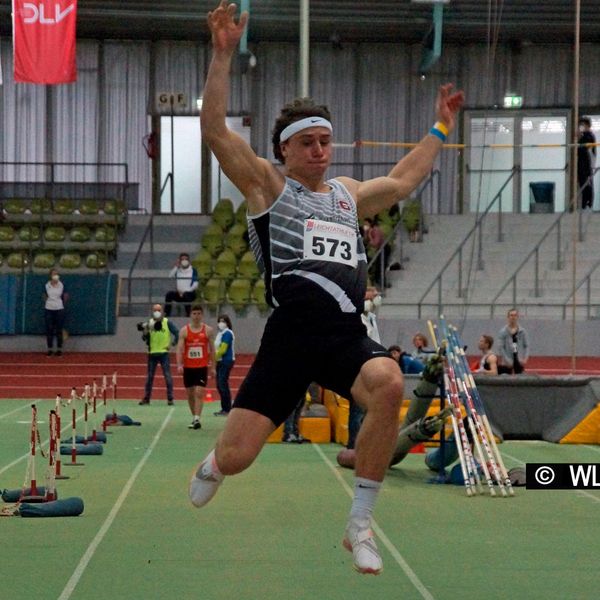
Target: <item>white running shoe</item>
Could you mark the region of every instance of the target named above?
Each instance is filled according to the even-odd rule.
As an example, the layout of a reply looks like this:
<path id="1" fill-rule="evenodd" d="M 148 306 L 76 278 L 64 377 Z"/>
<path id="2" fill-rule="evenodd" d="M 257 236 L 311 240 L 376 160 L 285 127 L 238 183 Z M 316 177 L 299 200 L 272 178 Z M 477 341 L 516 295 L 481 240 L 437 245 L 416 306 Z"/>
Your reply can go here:
<path id="1" fill-rule="evenodd" d="M 359 572 L 363 574 L 372 574 L 377 575 L 382 572 L 383 568 L 382 560 L 379 554 L 372 529 L 368 520 L 357 520 L 351 519 L 348 524 L 343 542 L 344 547 L 353 554 L 354 562 L 354 568 Z"/>
<path id="2" fill-rule="evenodd" d="M 225 476 L 215 474 L 212 470 L 207 458 L 199 466 L 192 476 L 189 487 L 189 496 L 190 500 L 195 507 L 202 507 L 210 501 L 216 493 Z"/>

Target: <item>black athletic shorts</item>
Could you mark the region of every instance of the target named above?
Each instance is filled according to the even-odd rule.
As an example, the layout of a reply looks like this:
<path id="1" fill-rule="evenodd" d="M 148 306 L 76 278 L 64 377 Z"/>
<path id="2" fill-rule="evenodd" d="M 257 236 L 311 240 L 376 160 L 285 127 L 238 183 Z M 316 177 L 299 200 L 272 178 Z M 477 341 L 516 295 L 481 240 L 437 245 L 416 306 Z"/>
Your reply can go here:
<path id="1" fill-rule="evenodd" d="M 188 368 L 184 367 L 183 374 L 184 387 L 189 388 L 197 386 L 206 387 L 207 377 L 208 370 L 207 367 L 193 368 Z"/>
<path id="2" fill-rule="evenodd" d="M 359 314 L 336 314 L 330 317 L 307 315 L 302 316 L 296 311 L 280 307 L 275 310 L 267 322 L 256 358 L 235 399 L 234 408 L 247 408 L 268 417 L 278 426 L 288 417 L 304 395 L 310 383 L 314 382 L 351 400 L 350 390 L 364 363 L 373 358 L 390 356 L 385 348 L 369 338 Z"/>

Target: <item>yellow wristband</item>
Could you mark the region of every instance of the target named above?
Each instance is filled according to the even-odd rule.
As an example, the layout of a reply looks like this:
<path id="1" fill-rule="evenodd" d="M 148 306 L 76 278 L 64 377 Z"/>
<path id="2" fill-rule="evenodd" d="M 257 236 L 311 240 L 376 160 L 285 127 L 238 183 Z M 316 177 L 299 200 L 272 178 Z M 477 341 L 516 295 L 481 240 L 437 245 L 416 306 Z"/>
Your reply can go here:
<path id="1" fill-rule="evenodd" d="M 438 121 L 434 124 L 434 128 L 439 130 L 440 131 L 447 137 L 449 133 L 448 129 L 444 123 Z"/>

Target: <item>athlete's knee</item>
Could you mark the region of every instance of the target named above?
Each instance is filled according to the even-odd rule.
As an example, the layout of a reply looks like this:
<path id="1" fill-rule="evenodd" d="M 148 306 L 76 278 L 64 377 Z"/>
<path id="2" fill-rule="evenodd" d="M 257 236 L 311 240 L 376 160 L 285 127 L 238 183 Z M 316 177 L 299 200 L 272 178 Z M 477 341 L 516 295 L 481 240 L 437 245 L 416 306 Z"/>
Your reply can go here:
<path id="1" fill-rule="evenodd" d="M 404 395 L 404 384 L 402 376 L 400 373 L 387 373 L 379 383 L 375 395 L 380 401 L 383 407 L 390 410 L 398 410 Z"/>
<path id="2" fill-rule="evenodd" d="M 219 469 L 223 475 L 234 475 L 247 469 L 253 462 L 257 454 L 253 449 L 239 444 L 231 444 L 221 441 L 217 443 L 216 458 Z"/>

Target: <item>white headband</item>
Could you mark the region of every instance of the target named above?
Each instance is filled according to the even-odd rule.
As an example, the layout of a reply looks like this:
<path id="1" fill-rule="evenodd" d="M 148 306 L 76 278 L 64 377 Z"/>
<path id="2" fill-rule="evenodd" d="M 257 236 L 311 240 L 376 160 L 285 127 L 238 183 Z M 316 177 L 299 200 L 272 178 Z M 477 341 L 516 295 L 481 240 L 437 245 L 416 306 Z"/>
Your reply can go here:
<path id="1" fill-rule="evenodd" d="M 308 117 L 294 122 L 285 128 L 283 130 L 280 135 L 280 144 L 286 141 L 293 135 L 305 129 L 312 127 L 325 127 L 332 133 L 332 125 L 327 119 L 316 116 L 312 117 Z"/>

